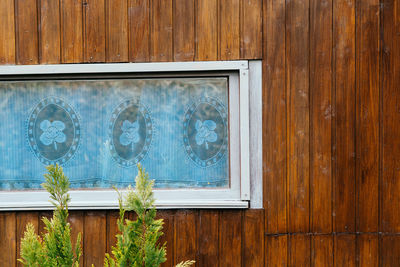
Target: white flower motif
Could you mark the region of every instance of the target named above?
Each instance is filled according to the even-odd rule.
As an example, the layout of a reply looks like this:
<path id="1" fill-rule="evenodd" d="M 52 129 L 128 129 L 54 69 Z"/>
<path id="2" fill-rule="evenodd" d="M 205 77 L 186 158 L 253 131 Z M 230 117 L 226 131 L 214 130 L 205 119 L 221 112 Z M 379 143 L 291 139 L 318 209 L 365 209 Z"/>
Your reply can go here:
<path id="1" fill-rule="evenodd" d="M 134 148 L 134 144 L 138 142 L 139 142 L 140 138 L 139 131 L 139 125 L 138 121 L 132 122 L 125 120 L 121 128 L 123 133 L 121 134 L 120 139 L 120 143 L 125 146 L 130 145 L 131 145 L 132 151 Z"/>
<path id="2" fill-rule="evenodd" d="M 40 123 L 40 128 L 43 132 L 39 139 L 43 144 L 47 146 L 53 144 L 56 151 L 57 149 L 57 143 L 63 143 L 66 141 L 66 137 L 63 131 L 65 129 L 65 125 L 63 122 L 59 121 L 55 121 L 51 122 L 47 120 L 45 120 Z"/>
<path id="3" fill-rule="evenodd" d="M 217 141 L 218 136 L 214 131 L 216 127 L 216 123 L 214 121 L 210 120 L 206 120 L 203 122 L 199 120 L 196 121 L 195 127 L 197 131 L 195 138 L 197 145 L 201 146 L 204 143 L 207 150 L 208 150 L 208 142 L 213 142 Z"/>

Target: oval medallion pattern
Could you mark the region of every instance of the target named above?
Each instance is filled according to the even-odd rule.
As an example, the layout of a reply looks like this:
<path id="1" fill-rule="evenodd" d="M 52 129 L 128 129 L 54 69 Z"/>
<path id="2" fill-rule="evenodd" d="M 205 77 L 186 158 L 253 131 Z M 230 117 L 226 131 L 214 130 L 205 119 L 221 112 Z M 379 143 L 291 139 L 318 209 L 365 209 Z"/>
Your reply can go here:
<path id="1" fill-rule="evenodd" d="M 129 99 L 118 105 L 113 111 L 109 125 L 110 145 L 110 151 L 113 158 L 118 164 L 124 167 L 129 167 L 141 161 L 146 155 L 149 150 L 151 144 L 153 133 L 153 125 L 150 113 L 144 105 L 140 103 L 139 99 Z"/>
<path id="2" fill-rule="evenodd" d="M 216 99 L 207 97 L 203 97 L 190 105 L 184 116 L 183 127 L 184 125 L 183 139 L 185 150 L 190 159 L 198 165 L 202 167 L 208 167 L 214 165 L 224 156 L 227 149 L 228 138 L 227 123 L 227 113 L 224 106 Z"/>
<path id="3" fill-rule="evenodd" d="M 80 128 L 80 123 L 77 114 L 70 105 L 60 98 L 56 97 L 48 97 L 39 102 L 33 110 L 28 119 L 28 125 L 27 130 L 28 142 L 35 156 L 45 165 L 52 164 L 57 164 L 62 165 L 72 158 L 77 151 L 80 140 L 81 133 Z"/>

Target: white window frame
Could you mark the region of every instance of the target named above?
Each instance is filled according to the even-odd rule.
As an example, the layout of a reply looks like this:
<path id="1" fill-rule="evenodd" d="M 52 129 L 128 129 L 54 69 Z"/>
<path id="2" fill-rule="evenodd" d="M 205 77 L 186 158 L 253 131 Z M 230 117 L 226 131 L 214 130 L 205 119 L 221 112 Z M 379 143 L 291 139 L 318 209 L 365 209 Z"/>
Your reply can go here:
<path id="1" fill-rule="evenodd" d="M 36 65 L 0 66 L 0 83 L 2 76 L 16 76 L 62 74 L 109 74 L 124 73 L 154 75 L 165 73 L 173 73 L 169 77 L 180 77 L 189 71 L 192 77 L 197 71 L 200 77 L 206 72 L 224 75 L 229 74 L 229 127 L 230 141 L 229 145 L 230 161 L 230 187 L 221 189 L 155 189 L 156 208 L 249 208 L 262 208 L 262 110 L 261 61 L 242 61 L 177 62 L 149 63 L 84 64 Z M 53 208 L 49 201 L 49 194 L 43 190 L 31 191 L 0 191 L 0 210 L 44 210 Z M 71 200 L 70 209 L 113 209 L 118 208 L 117 193 L 113 190 L 84 190 L 70 190 Z M 131 183 L 134 184 L 134 176 Z"/>

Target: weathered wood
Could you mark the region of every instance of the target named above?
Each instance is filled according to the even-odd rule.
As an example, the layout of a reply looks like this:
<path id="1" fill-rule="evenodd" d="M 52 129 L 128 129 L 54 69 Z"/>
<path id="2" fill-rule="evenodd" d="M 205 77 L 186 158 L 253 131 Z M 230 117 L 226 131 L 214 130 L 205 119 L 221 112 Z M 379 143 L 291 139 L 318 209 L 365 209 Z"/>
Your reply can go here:
<path id="1" fill-rule="evenodd" d="M 197 246 L 196 247 L 197 239 L 197 228 L 196 224 L 198 217 L 198 213 L 195 211 L 181 210 L 183 211 L 178 211 L 175 215 L 175 229 L 174 233 L 175 237 L 174 239 L 175 264 L 176 264 L 182 261 L 191 260 L 195 260 L 196 256 Z"/>
<path id="2" fill-rule="evenodd" d="M 359 266 L 367 267 L 371 266 L 379 266 L 379 248 L 378 250 L 379 243 L 378 238 L 378 234 L 362 234 L 358 236 L 357 237 L 357 244 L 356 242 L 357 250 L 357 258 Z"/>
<path id="3" fill-rule="evenodd" d="M 84 266 L 90 266 L 93 264 L 96 266 L 102 266 L 104 262 L 104 256 L 106 252 L 107 246 L 106 220 L 106 216 L 105 212 L 100 211 L 96 212 L 92 211 L 85 212 L 84 225 L 83 241 L 84 245 L 83 249 L 84 259 Z"/>
<path id="4" fill-rule="evenodd" d="M 164 222 L 163 228 L 163 232 L 164 234 L 160 239 L 160 244 L 164 244 L 166 241 L 167 255 L 167 261 L 161 266 L 166 267 L 170 267 L 175 266 L 174 263 L 175 255 L 174 251 L 175 251 L 174 247 L 175 247 L 174 241 L 175 237 L 175 231 L 174 218 L 175 212 L 173 211 L 165 211 L 161 210 L 157 212 L 157 218 L 162 218 Z"/>
<path id="5" fill-rule="evenodd" d="M 264 188 L 263 193 L 265 213 L 265 224 L 267 233 L 285 233 L 287 230 L 287 168 L 287 157 L 286 152 L 287 146 L 286 97 L 285 76 L 286 72 L 285 65 L 285 53 L 286 49 L 285 34 L 285 0 L 276 1 L 269 0 L 264 2 L 264 24 L 263 28 L 265 37 L 263 43 L 264 54 L 263 67 L 263 157 L 264 164 L 263 169 L 263 184 Z"/>
<path id="6" fill-rule="evenodd" d="M 75 252 L 76 245 L 79 232 L 81 236 L 81 240 L 80 245 L 83 250 L 84 228 L 84 212 L 80 211 L 70 211 L 70 214 L 68 220 L 71 226 L 71 241 Z M 84 259 L 84 255 L 83 254 L 80 258 L 79 266 L 83 266 Z"/>
<path id="7" fill-rule="evenodd" d="M 117 221 L 119 220 L 119 211 L 111 211 L 107 213 L 106 217 L 107 215 L 106 221 L 107 227 L 106 231 L 107 235 L 107 242 L 106 251 L 111 255 L 112 251 L 112 247 L 116 247 L 117 240 L 116 235 L 121 233 L 119 232 Z"/>
<path id="8" fill-rule="evenodd" d="M 243 213 L 243 227 L 242 248 L 243 262 L 245 266 L 254 267 L 264 266 L 264 219 L 263 221 L 264 214 L 264 210 L 248 210 Z"/>
<path id="9" fill-rule="evenodd" d="M 242 242 L 242 211 L 234 211 L 226 210 L 220 212 L 219 237 L 219 258 L 220 266 L 241 266 L 242 262 L 241 248 Z"/>
<path id="10" fill-rule="evenodd" d="M 16 237 L 17 245 L 16 258 L 19 259 L 21 258 L 20 251 L 21 240 L 24 236 L 26 229 L 27 224 L 30 223 L 34 226 L 35 232 L 38 233 L 39 223 L 38 212 L 18 212 L 16 218 Z M 23 266 L 21 262 L 17 262 L 17 267 L 21 267 Z"/>
<path id="11" fill-rule="evenodd" d="M 240 56 L 240 24 L 239 20 L 240 16 L 240 0 L 230 0 L 228 5 L 225 1 L 220 1 L 219 10 L 219 60 L 227 60 L 238 59 Z"/>
<path id="12" fill-rule="evenodd" d="M 199 217 L 197 225 L 197 236 L 198 240 L 197 242 L 198 246 L 197 250 L 198 255 L 196 259 L 196 266 L 201 266 L 205 267 L 214 265 L 219 267 L 219 245 L 218 241 L 219 227 L 219 211 L 201 210 L 199 212 Z"/>
<path id="13" fill-rule="evenodd" d="M 286 1 L 286 81 L 288 101 L 287 112 L 287 127 L 288 156 L 287 160 L 288 168 L 288 186 L 289 216 L 288 220 L 289 226 L 289 231 L 298 232 L 309 232 L 309 219 L 310 211 L 309 207 L 310 199 L 310 163 L 309 158 L 310 146 L 309 131 L 310 127 L 309 78 L 309 4 L 308 0 L 302 0 L 298 1 Z"/>
<path id="14" fill-rule="evenodd" d="M 380 242 L 380 253 L 379 266 L 383 267 L 387 267 L 398 266 L 398 265 L 400 261 L 400 236 L 396 235 L 390 235 L 386 236 L 382 236 Z"/>
<path id="15" fill-rule="evenodd" d="M 129 0 L 129 62 L 145 62 L 149 60 L 150 56 L 150 33 L 149 29 L 150 23 L 149 0 Z"/>
<path id="16" fill-rule="evenodd" d="M 240 29 L 240 58 L 245 59 L 262 59 L 262 14 L 263 10 L 262 5 L 263 5 L 262 0 L 241 0 L 241 6 Z"/>
<path id="17" fill-rule="evenodd" d="M 316 267 L 321 266 L 328 267 L 332 267 L 334 263 L 333 248 L 333 236 L 331 235 L 315 235 L 317 236 L 312 236 L 311 253 L 312 258 L 311 259 L 311 266 L 315 266 Z"/>
<path id="18" fill-rule="evenodd" d="M 127 62 L 129 49 L 128 48 L 128 0 L 106 0 L 106 62 Z"/>
<path id="19" fill-rule="evenodd" d="M 106 56 L 106 51 L 105 47 L 106 41 L 105 11 L 105 0 L 87 0 L 83 3 L 84 9 L 84 62 L 105 62 Z"/>
<path id="20" fill-rule="evenodd" d="M 355 231 L 355 158 L 355 0 L 350 1 L 344 0 L 335 0 L 333 3 L 333 44 L 335 48 L 334 53 L 334 71 L 335 75 L 334 80 L 335 86 L 334 107 L 334 134 L 335 136 L 333 145 L 334 161 L 334 217 L 333 222 L 335 231 L 340 232 L 351 232 Z"/>
<path id="21" fill-rule="evenodd" d="M 328 233 L 332 232 L 332 131 L 331 127 L 332 121 L 332 32 L 332 0 L 311 0 L 310 3 L 310 65 L 310 111 L 311 115 L 310 122 L 310 176 L 311 228 L 311 232 Z"/>
<path id="22" fill-rule="evenodd" d="M 295 235 L 289 236 L 289 251 L 288 258 L 289 264 L 288 266 L 298 267 L 305 266 L 310 266 L 311 260 L 311 237 L 310 235 L 298 234 L 299 235 Z"/>
<path id="23" fill-rule="evenodd" d="M 173 15 L 172 0 L 153 0 L 151 3 L 151 15 L 150 38 L 150 61 L 173 61 L 173 44 L 172 23 Z"/>
<path id="24" fill-rule="evenodd" d="M 335 258 L 334 260 L 335 266 L 339 267 L 346 266 L 350 267 L 352 266 L 356 267 L 356 239 L 355 235 L 351 234 L 347 234 L 343 235 L 339 235 L 335 236 L 334 243 L 334 252 Z"/>
<path id="25" fill-rule="evenodd" d="M 17 64 L 39 64 L 38 45 L 38 31 L 37 0 L 15 0 L 15 18 L 16 26 L 15 24 L 16 32 L 16 58 Z"/>
<path id="26" fill-rule="evenodd" d="M 265 266 L 268 267 L 272 267 L 287 266 L 288 264 L 288 236 L 286 235 L 281 235 L 273 236 L 275 235 L 270 235 L 265 237 Z"/>
<path id="27" fill-rule="evenodd" d="M 0 2 L 0 64 L 15 64 L 15 19 L 14 4 L 14 0 L 4 0 Z"/>
<path id="28" fill-rule="evenodd" d="M 16 266 L 16 256 L 19 257 L 19 255 L 16 255 L 16 249 L 17 239 L 16 235 L 17 233 L 16 212 L 6 212 L 4 213 L 0 213 L 0 250 L 2 254 L 0 258 L 0 266 L 8 266 L 12 267 Z"/>
<path id="29" fill-rule="evenodd" d="M 218 0 L 197 0 L 196 3 L 196 11 L 195 16 L 196 20 L 195 24 L 196 30 L 196 60 L 204 61 L 205 60 L 217 60 L 218 54 Z"/>
<path id="30" fill-rule="evenodd" d="M 193 61 L 195 56 L 195 18 L 194 14 L 195 10 L 195 0 L 174 0 L 173 5 L 173 38 L 174 42 L 173 46 L 174 50 L 174 61 Z"/>
<path id="31" fill-rule="evenodd" d="M 379 90 L 379 50 L 380 46 L 379 37 L 379 0 L 359 1 L 357 16 L 358 22 L 356 35 L 357 59 L 356 72 L 357 70 L 356 111 L 356 156 L 357 198 L 356 215 L 357 231 L 364 232 L 374 232 L 378 231 L 378 210 L 379 162 Z"/>
<path id="32" fill-rule="evenodd" d="M 40 5 L 39 34 L 39 60 L 41 64 L 55 64 L 60 63 L 61 57 L 61 39 L 60 16 L 60 2 L 52 0 L 39 0 Z"/>
<path id="33" fill-rule="evenodd" d="M 83 19 L 82 21 L 83 11 L 83 0 L 60 0 L 61 20 L 61 45 L 62 63 L 76 63 L 83 62 Z"/>

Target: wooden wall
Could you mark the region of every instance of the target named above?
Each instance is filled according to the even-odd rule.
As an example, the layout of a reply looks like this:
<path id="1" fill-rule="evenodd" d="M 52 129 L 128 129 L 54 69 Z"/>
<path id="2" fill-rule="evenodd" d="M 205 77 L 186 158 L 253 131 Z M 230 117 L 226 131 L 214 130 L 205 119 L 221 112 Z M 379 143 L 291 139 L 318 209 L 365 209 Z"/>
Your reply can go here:
<path id="1" fill-rule="evenodd" d="M 399 266 L 400 255 L 400 129 L 397 125 L 400 120 L 400 3 L 396 0 L 142 0 L 1 0 L 0 5 L 0 64 L 15 64 L 175 61 L 252 59 L 263 59 L 264 210 L 168 210 L 159 212 L 159 216 L 165 219 L 165 238 L 168 243 L 168 266 L 184 259 L 196 259 L 199 266 Z M 116 211 L 73 211 L 71 217 L 74 232 L 83 231 L 84 256 L 81 263 L 102 266 L 103 253 L 109 250 L 114 240 Z M 20 238 L 28 221 L 33 222 L 39 231 L 44 227 L 38 218 L 49 213 L 35 212 L 2 212 L 0 216 L 0 266 L 15 266 Z"/>

